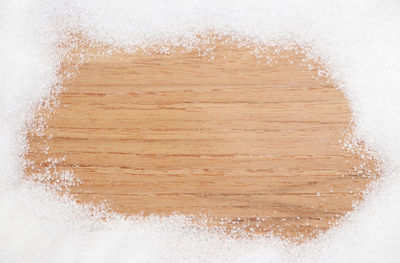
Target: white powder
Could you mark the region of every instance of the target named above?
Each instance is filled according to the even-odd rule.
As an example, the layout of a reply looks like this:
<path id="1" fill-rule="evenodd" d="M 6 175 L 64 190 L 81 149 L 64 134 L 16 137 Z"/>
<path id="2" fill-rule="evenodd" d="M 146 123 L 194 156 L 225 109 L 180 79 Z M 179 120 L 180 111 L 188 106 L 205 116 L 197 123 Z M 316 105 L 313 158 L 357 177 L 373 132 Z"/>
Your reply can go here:
<path id="1" fill-rule="evenodd" d="M 400 104 L 400 3 L 396 1 L 335 0 L 331 1 L 233 1 L 204 0 L 200 1 L 127 1 L 122 0 L 106 1 L 46 1 L 34 0 L 4 1 L 0 2 L 0 237 L 0 262 L 398 262 L 400 257 L 400 170 Z M 60 197 L 37 184 L 24 181 L 20 154 L 24 152 L 24 125 L 32 116 L 32 107 L 49 94 L 51 88 L 59 82 L 56 74 L 62 53 L 54 47 L 67 38 L 65 33 L 71 30 L 81 31 L 89 38 L 124 48 L 136 45 L 162 44 L 192 46 L 196 34 L 211 31 L 221 34 L 227 34 L 268 45 L 293 41 L 313 48 L 314 56 L 319 56 L 350 101 L 356 123 L 356 135 L 386 159 L 386 172 L 374 191 L 369 194 L 366 201 L 340 225 L 312 242 L 299 246 L 268 237 L 252 239 L 233 239 L 218 233 L 192 227 L 184 217 L 160 218 L 156 217 L 123 219 L 117 215 L 108 214 L 94 208 L 79 206 L 67 197 Z"/>

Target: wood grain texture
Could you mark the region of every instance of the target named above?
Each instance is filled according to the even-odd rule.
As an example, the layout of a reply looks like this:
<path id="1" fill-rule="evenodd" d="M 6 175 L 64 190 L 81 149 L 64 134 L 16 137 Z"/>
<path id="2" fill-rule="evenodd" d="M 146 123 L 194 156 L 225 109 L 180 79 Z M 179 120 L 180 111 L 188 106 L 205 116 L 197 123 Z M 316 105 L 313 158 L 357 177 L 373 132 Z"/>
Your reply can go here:
<path id="1" fill-rule="evenodd" d="M 197 215 L 207 215 L 212 225 L 225 222 L 228 230 L 242 225 L 249 230 L 262 233 L 273 231 L 281 235 L 296 238 L 315 236 L 318 230 L 326 230 L 352 207 L 352 202 L 362 199 L 361 193 L 377 174 L 377 161 L 362 149 L 354 153 L 343 148 L 343 143 L 350 133 L 351 113 L 344 95 L 325 79 L 317 79 L 318 64 L 310 71 L 300 49 L 278 52 L 272 48 L 264 50 L 260 59 L 254 53 L 254 45 L 240 47 L 234 43 L 215 41 L 211 54 L 200 55 L 207 47 L 192 51 L 184 51 L 178 48 L 168 55 L 140 50 L 134 54 L 122 53 L 95 55 L 104 48 L 89 48 L 84 51 L 93 55 L 89 61 L 80 66 L 77 76 L 64 83 L 65 91 L 58 97 L 59 105 L 52 114 L 47 114 L 47 126 L 40 136 L 34 131 L 28 135 L 29 151 L 26 157 L 33 164 L 26 169 L 28 175 L 52 171 L 72 170 L 82 183 L 70 189 L 81 202 L 99 202 L 109 200 L 114 211 L 125 214 L 170 214 L 174 212 Z M 66 158 L 62 161 L 52 165 L 49 158 Z M 52 181 L 56 183 L 57 175 L 53 175 Z M 266 64 L 266 56 L 272 61 Z"/>

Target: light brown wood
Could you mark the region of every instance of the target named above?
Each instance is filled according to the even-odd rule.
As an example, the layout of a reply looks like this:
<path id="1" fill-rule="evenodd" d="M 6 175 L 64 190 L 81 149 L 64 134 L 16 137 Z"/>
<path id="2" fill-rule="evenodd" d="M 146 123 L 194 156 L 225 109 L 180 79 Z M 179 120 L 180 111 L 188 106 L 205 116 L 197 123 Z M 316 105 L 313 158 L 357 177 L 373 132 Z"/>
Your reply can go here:
<path id="1" fill-rule="evenodd" d="M 65 91 L 58 97 L 59 105 L 48 117 L 47 126 L 41 135 L 33 132 L 29 135 L 29 151 L 26 158 L 34 163 L 26 169 L 27 174 L 36 174 L 47 170 L 56 171 L 71 170 L 83 183 L 70 189 L 81 202 L 99 202 L 109 200 L 114 211 L 125 214 L 170 214 L 174 212 L 208 216 L 212 225 L 225 221 L 228 230 L 240 225 L 256 233 L 273 231 L 281 235 L 296 238 L 315 236 L 318 230 L 325 230 L 352 207 L 352 202 L 362 199 L 361 193 L 377 174 L 377 161 L 363 150 L 358 153 L 352 153 L 342 147 L 349 134 L 351 125 L 351 113 L 344 95 L 325 79 L 317 79 L 318 64 L 310 71 L 300 49 L 276 52 L 274 47 L 259 53 L 264 57 L 256 58 L 253 46 L 239 47 L 237 43 L 216 40 L 212 45 L 216 45 L 212 53 L 200 56 L 207 46 L 191 52 L 176 48 L 168 55 L 140 50 L 134 54 L 122 53 L 96 55 L 103 47 L 86 49 L 93 57 L 81 66 L 77 76 L 64 83 Z M 51 167 L 48 157 L 66 158 Z M 266 55 L 273 61 L 266 63 Z"/>

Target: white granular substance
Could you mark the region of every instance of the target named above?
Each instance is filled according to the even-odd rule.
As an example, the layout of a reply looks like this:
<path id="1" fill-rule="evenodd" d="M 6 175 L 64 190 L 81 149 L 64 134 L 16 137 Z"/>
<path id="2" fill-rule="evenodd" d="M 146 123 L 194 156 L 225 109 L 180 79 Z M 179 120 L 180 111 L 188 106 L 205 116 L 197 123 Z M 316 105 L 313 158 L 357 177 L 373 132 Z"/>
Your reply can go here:
<path id="1" fill-rule="evenodd" d="M 1 0 L 0 5 L 0 223 L 0 262 L 255 262 L 400 262 L 400 170 L 400 95 L 400 2 L 392 0 L 370 1 L 365 0 L 303 1 L 299 0 L 263 1 L 228 0 L 174 1 L 117 0 L 109 1 L 79 0 L 73 1 L 43 0 Z M 192 46 L 197 34 L 212 31 L 219 34 L 243 38 L 265 45 L 294 41 L 298 44 L 312 47 L 314 56 L 319 57 L 350 101 L 356 124 L 355 133 L 387 160 L 383 178 L 354 213 L 349 214 L 340 226 L 335 227 L 317 239 L 300 246 L 269 237 L 233 239 L 220 233 L 192 227 L 184 217 L 176 216 L 165 218 L 154 217 L 125 219 L 117 215 L 108 214 L 98 209 L 78 205 L 66 197 L 60 197 L 38 184 L 24 181 L 21 156 L 24 151 L 24 126 L 32 117 L 32 107 L 49 94 L 51 88 L 60 84 L 56 74 L 63 52 L 55 47 L 67 39 L 67 32 L 80 32 L 89 38 L 119 47 L 143 46 L 155 44 Z"/>

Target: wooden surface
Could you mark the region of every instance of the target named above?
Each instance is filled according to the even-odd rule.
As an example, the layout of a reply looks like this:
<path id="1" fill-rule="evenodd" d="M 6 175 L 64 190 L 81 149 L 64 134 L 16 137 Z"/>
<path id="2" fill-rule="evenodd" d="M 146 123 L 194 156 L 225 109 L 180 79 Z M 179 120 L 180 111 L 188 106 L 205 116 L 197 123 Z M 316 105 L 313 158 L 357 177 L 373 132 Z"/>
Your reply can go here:
<path id="1" fill-rule="evenodd" d="M 262 52 L 262 59 L 253 54 L 253 47 L 239 47 L 234 43 L 215 42 L 214 52 L 199 56 L 205 49 L 183 52 L 179 49 L 172 50 L 177 54 L 166 55 L 158 53 L 148 54 L 140 49 L 136 54 L 118 53 L 111 55 L 94 55 L 104 48 L 85 49 L 95 57 L 81 66 L 77 76 L 64 83 L 65 91 L 57 98 L 60 104 L 51 115 L 40 111 L 37 117 L 47 115 L 47 126 L 42 134 L 29 133 L 29 151 L 26 158 L 34 163 L 26 168 L 27 174 L 71 170 L 83 183 L 70 189 L 81 202 L 98 202 L 109 200 L 114 211 L 126 214 L 170 214 L 174 212 L 208 216 L 212 225 L 223 222 L 230 231 L 239 225 L 257 233 L 273 232 L 296 239 L 315 236 L 318 230 L 325 230 L 350 208 L 353 201 L 361 200 L 361 193 L 376 175 L 376 161 L 364 152 L 352 153 L 343 148 L 351 123 L 351 114 L 343 93 L 323 79 L 316 79 L 318 69 L 308 70 L 300 49 L 277 52 L 272 48 Z M 49 163 L 48 157 L 66 158 L 55 165 Z M 57 182 L 57 174 L 50 181 Z M 267 55 L 272 63 L 266 64 Z"/>

